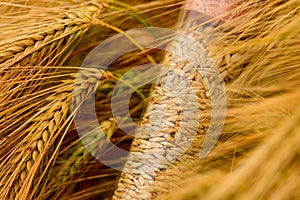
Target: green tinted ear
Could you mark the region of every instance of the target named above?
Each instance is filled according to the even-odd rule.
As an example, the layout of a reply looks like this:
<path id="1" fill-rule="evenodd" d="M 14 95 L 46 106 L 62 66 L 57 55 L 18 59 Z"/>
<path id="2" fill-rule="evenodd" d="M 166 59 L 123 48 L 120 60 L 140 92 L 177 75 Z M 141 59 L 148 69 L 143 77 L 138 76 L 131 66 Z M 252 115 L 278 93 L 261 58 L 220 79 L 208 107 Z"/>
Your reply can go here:
<path id="1" fill-rule="evenodd" d="M 114 121 L 108 120 L 104 120 L 106 121 L 102 121 L 100 125 L 100 126 L 102 129 L 105 135 L 107 140 L 110 141 L 111 138 L 114 132 Z"/>
<path id="2" fill-rule="evenodd" d="M 146 16 L 140 11 L 132 6 L 125 3 L 119 1 L 115 1 L 113 0 L 112 3 L 114 9 L 117 10 L 123 10 L 130 16 L 137 21 L 142 24 L 146 27 L 152 27 L 152 25 Z M 131 9 L 134 12 L 130 12 Z"/>
<path id="3" fill-rule="evenodd" d="M 106 137 L 109 142 L 114 132 L 110 129 L 108 131 L 107 129 L 106 136 Z"/>

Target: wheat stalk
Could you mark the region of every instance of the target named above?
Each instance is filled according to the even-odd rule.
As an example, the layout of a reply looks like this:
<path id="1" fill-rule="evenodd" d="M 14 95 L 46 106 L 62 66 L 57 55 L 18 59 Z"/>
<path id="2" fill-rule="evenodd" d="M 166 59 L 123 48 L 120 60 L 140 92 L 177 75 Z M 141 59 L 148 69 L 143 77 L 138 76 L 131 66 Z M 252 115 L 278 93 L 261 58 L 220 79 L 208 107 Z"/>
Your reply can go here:
<path id="1" fill-rule="evenodd" d="M 160 78 L 165 84 L 158 85 L 153 92 L 149 107 L 146 113 L 141 126 L 134 135 L 141 137 L 134 140 L 131 148 L 131 152 L 122 172 L 113 199 L 139 199 L 150 198 L 149 194 L 155 187 L 153 184 L 156 174 L 165 169 L 172 160 L 174 155 L 180 154 L 182 146 L 186 146 L 181 142 L 193 140 L 193 130 L 198 126 L 196 121 L 199 117 L 197 111 L 200 107 L 200 111 L 209 110 L 209 98 L 207 90 L 203 80 L 208 77 L 203 78 L 184 57 L 170 56 L 164 62 L 173 70 L 168 76 Z M 182 112 L 188 112 L 190 117 L 188 122 L 181 122 L 181 116 L 176 116 Z M 205 125 L 205 117 L 202 116 L 202 122 L 200 126 L 200 131 L 202 135 L 207 129 L 207 125 Z M 151 155 L 160 151 L 167 148 L 167 155 Z M 179 94 L 185 97 L 181 102 L 173 93 Z M 184 131 L 177 132 L 180 126 L 184 126 Z M 202 66 L 210 62 L 204 58 Z M 147 161 L 153 163 L 153 168 L 147 165 Z M 186 81 L 181 79 L 178 74 L 185 77 Z M 184 48 L 179 45 L 173 45 L 177 48 Z M 192 89 L 187 86 L 187 81 L 192 87 Z M 193 93 L 198 97 L 193 100 Z M 174 137 L 171 133 L 178 133 Z M 168 142 L 175 140 L 172 144 Z M 202 55 L 207 55 L 204 51 Z M 160 119 L 162 123 L 158 124 Z M 164 119 L 160 118 L 165 115 Z M 199 143 L 194 145 L 199 146 Z M 184 109 L 182 105 L 186 106 Z"/>
<path id="2" fill-rule="evenodd" d="M 70 45 L 75 41 L 90 27 L 98 23 L 95 20 L 99 12 L 103 11 L 105 4 L 85 6 L 84 8 L 80 8 L 76 10 L 69 11 L 63 14 L 56 16 L 52 19 L 39 22 L 47 25 L 38 25 L 26 24 L 23 28 L 26 34 L 14 38 L 1 41 L 1 51 L 0 56 L 1 62 L 0 66 L 1 70 L 17 65 L 27 65 L 31 66 L 36 65 L 60 65 L 66 58 L 59 60 L 59 57 L 70 48 Z"/>
<path id="3" fill-rule="evenodd" d="M 66 131 L 64 129 L 68 127 L 68 124 L 73 115 L 71 111 L 72 99 L 77 103 L 80 104 L 85 98 L 88 95 L 98 87 L 95 85 L 103 73 L 101 70 L 88 69 L 84 76 L 78 79 L 79 86 L 78 84 L 75 91 L 74 89 L 72 80 L 68 81 L 65 87 L 63 87 L 53 93 L 55 94 L 46 99 L 48 102 L 33 119 L 28 119 L 29 126 L 25 131 L 28 135 L 22 140 L 21 144 L 25 146 L 22 151 L 18 150 L 19 145 L 13 149 L 10 155 L 10 160 L 7 164 L 12 166 L 11 171 L 6 174 L 2 174 L 7 182 L 1 186 L 1 195 L 3 198 L 7 197 L 9 191 L 10 198 L 22 198 L 29 195 L 33 196 L 33 194 L 29 194 L 30 190 L 36 191 L 37 187 L 33 184 L 37 181 L 40 182 L 46 171 L 41 171 L 41 167 L 44 167 L 42 161 L 47 158 L 45 156 L 51 152 L 52 145 L 56 139 L 62 133 Z M 37 173 L 42 175 L 37 180 L 34 180 Z M 10 177 L 7 177 L 8 174 L 12 174 Z M 55 149 L 57 152 L 58 145 Z M 48 162 L 46 166 L 50 166 Z M 13 167 L 17 164 L 17 168 Z"/>
<path id="4" fill-rule="evenodd" d="M 23 83 L 19 83 L 17 87 L 18 92 L 23 94 L 23 96 L 29 95 L 31 91 L 26 88 L 31 87 L 34 83 L 38 89 L 38 85 L 40 84 L 28 81 L 35 77 L 41 76 L 41 71 L 30 68 L 28 70 L 22 66 L 43 66 L 62 65 L 76 46 L 81 36 L 87 31 L 89 27 L 93 26 L 98 23 L 96 17 L 104 9 L 104 5 L 100 4 L 96 6 L 92 5 L 81 8 L 58 15 L 57 18 L 52 18 L 41 21 L 39 25 L 33 24 L 18 25 L 15 31 L 18 33 L 22 27 L 26 34 L 14 37 L 13 39 L 2 40 L 0 54 L 1 59 L 0 70 L 1 77 L 0 78 L 1 82 L 6 82 L 9 84 L 1 84 L 1 91 L 10 92 L 10 94 L 1 93 L 1 111 L 8 107 L 14 107 L 15 96 L 13 92 L 16 87 L 15 83 L 11 81 L 19 77 L 23 77 Z M 17 107 L 16 110 L 11 110 L 12 113 L 17 111 Z M 15 73 L 17 69 L 19 73 Z M 40 25 L 41 24 L 48 24 L 46 25 Z"/>

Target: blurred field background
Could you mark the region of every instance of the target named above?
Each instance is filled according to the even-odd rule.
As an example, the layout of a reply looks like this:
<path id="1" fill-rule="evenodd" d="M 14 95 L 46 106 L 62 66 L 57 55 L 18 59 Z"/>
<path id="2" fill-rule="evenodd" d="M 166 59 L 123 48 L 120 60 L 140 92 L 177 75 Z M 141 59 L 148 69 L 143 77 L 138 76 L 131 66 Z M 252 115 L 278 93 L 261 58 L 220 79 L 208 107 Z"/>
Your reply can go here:
<path id="1" fill-rule="evenodd" d="M 83 60 L 90 51 L 108 37 L 134 28 L 152 26 L 175 29 L 183 2 L 178 0 L 131 1 L 123 0 L 118 1 L 108 0 L 89 1 L 75 0 L 2 0 L 0 4 L 0 172 L 0 199 L 82 199 L 110 199 L 118 186 L 119 172 L 104 165 L 94 158 L 81 142 L 74 125 L 74 118 L 77 109 L 72 107 L 72 99 L 80 104 L 92 91 L 96 91 L 96 110 L 99 123 L 108 138 L 99 138 L 91 131 L 87 136 L 96 141 L 108 139 L 123 149 L 129 150 L 132 138 L 121 131 L 115 124 L 110 107 L 113 88 L 123 74 L 135 66 L 149 62 L 149 55 L 158 63 L 164 60 L 164 52 L 154 49 L 131 52 L 119 58 L 104 71 L 96 69 L 86 68 L 86 74 L 79 83 L 80 89 L 73 94 L 76 75 Z M 234 19 L 225 21 L 215 28 L 206 49 L 214 60 L 226 84 L 227 102 L 227 112 L 224 130 L 217 145 L 206 158 L 200 159 L 197 155 L 199 141 L 195 141 L 195 147 L 190 149 L 185 157 L 172 165 L 157 177 L 161 181 L 150 190 L 154 199 L 279 199 L 300 199 L 300 28 L 300 0 L 249 0 L 233 9 L 239 13 Z M 140 122 L 151 97 L 151 87 L 148 85 L 135 92 L 130 101 L 131 116 L 136 122 Z M 110 162 L 119 165 L 125 164 L 118 158 Z M 93 85 L 99 74 L 103 75 L 97 86 Z M 95 149 L 102 143 L 95 143 Z"/>

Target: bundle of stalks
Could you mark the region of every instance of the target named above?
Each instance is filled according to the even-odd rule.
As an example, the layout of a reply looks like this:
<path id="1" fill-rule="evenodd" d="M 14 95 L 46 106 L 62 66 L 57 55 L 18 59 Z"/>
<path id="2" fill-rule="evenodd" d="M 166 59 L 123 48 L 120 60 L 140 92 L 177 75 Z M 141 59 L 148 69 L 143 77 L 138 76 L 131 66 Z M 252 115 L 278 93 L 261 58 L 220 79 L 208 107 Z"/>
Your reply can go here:
<path id="1" fill-rule="evenodd" d="M 204 79 L 190 67 L 181 68 L 188 63 L 171 56 L 164 60 L 165 64 L 174 71 L 188 73 L 188 80 L 196 97 L 197 105 L 189 105 L 189 98 L 180 106 L 176 98 L 164 98 L 174 91 L 180 90 L 181 85 L 171 88 L 160 85 L 139 89 L 131 99 L 131 116 L 144 127 L 159 128 L 160 117 L 155 114 L 157 104 L 167 102 L 174 103 L 163 107 L 172 124 L 165 122 L 165 131 L 171 133 L 169 138 L 158 136 L 152 137 L 150 141 L 137 140 L 125 135 L 116 125 L 116 121 L 110 110 L 112 94 L 115 85 L 126 71 L 130 70 L 132 66 L 147 63 L 150 55 L 157 61 L 162 61 L 162 53 L 153 49 L 145 53 L 132 52 L 120 58 L 105 71 L 83 66 L 85 76 L 76 77 L 82 60 L 90 50 L 116 31 L 123 33 L 124 30 L 151 25 L 170 28 L 174 28 L 179 14 L 180 6 L 185 3 L 179 0 L 135 1 L 95 1 L 87 2 L 79 0 L 43 1 L 14 1 L 8 0 L 0 3 L 0 94 L 0 199 L 106 199 L 110 198 L 123 199 L 146 199 L 150 194 L 152 199 L 299 199 L 299 146 L 300 52 L 300 32 L 297 28 L 300 24 L 300 4 L 298 0 L 256 0 L 242 1 L 230 12 L 192 28 L 197 38 L 203 38 L 205 49 L 216 65 L 226 85 L 227 103 L 227 111 L 224 129 L 216 146 L 210 154 L 204 158 L 199 158 L 199 148 L 205 137 L 211 117 L 211 102 Z M 175 161 L 170 157 L 177 148 L 170 147 L 168 156 L 159 158 L 169 164 L 157 165 L 155 175 L 150 168 L 144 167 L 145 175 L 137 174 L 130 170 L 144 161 L 127 163 L 122 174 L 116 170 L 109 168 L 94 158 L 91 149 L 97 150 L 103 148 L 103 140 L 109 139 L 118 146 L 136 153 L 142 152 L 149 161 L 156 162 L 151 153 L 165 142 L 183 138 L 191 141 L 191 147 Z M 99 127 L 105 132 L 105 137 L 97 135 L 96 127 L 88 127 L 89 123 L 83 125 L 89 130 L 85 135 L 91 143 L 88 149 L 78 136 L 74 122 L 78 107 L 73 108 L 74 102 L 79 106 L 95 91 Z M 181 137 L 174 135 L 181 125 L 192 125 L 198 129 L 198 135 L 192 138 L 186 130 Z M 198 111 L 192 106 L 200 107 L 201 115 L 191 115 L 187 124 L 179 123 L 181 117 L 177 113 Z M 205 28 L 208 23 L 221 18 L 222 22 L 216 27 Z M 124 161 L 117 157 L 109 162 L 123 166 Z M 144 137 L 151 135 L 151 130 L 146 128 L 139 132 Z M 182 83 L 181 78 L 175 75 L 168 82 Z M 181 94 L 190 97 L 191 91 Z M 200 122 L 199 126 L 195 125 L 198 118 Z M 107 148 L 107 155 L 112 152 Z"/>

